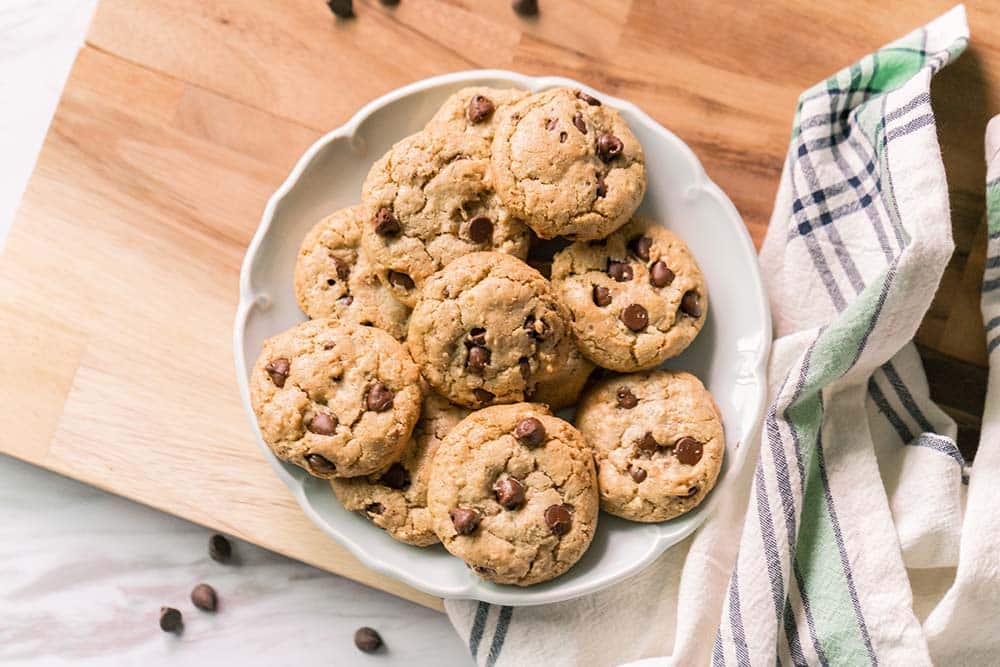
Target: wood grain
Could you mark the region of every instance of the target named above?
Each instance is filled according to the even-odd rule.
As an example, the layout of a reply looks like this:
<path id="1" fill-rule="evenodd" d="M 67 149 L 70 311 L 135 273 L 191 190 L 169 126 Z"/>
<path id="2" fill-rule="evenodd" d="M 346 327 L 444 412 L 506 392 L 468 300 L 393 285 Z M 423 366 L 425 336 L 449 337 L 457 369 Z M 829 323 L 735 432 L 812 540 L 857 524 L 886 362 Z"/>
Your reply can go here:
<path id="1" fill-rule="evenodd" d="M 379 94 L 426 76 L 468 68 L 507 68 L 533 75 L 568 75 L 635 102 L 694 148 L 712 178 L 732 197 L 758 245 L 763 238 L 782 167 L 797 96 L 804 88 L 949 9 L 953 0 L 833 3 L 635 0 L 542 0 L 542 15 L 529 21 L 513 15 L 506 0 L 405 0 L 391 9 L 374 0 L 355 0 L 357 19 L 337 20 L 320 0 L 102 0 L 71 77 L 0 263 L 0 344 L 8 360 L 0 377 L 0 393 L 10 397 L 0 412 L 0 450 L 425 604 L 441 603 L 370 572 L 309 524 L 255 447 L 236 392 L 230 346 L 239 264 L 266 200 L 307 145 Z M 961 392 L 944 391 L 957 376 L 975 379 L 986 358 L 977 297 L 984 255 L 982 139 L 987 118 L 1000 111 L 1000 10 L 994 2 L 967 2 L 973 37 L 969 52 L 934 79 L 933 96 L 950 189 L 956 252 L 918 336 L 935 394 L 962 423 L 964 450 L 975 436 L 982 386 L 966 381 Z"/>

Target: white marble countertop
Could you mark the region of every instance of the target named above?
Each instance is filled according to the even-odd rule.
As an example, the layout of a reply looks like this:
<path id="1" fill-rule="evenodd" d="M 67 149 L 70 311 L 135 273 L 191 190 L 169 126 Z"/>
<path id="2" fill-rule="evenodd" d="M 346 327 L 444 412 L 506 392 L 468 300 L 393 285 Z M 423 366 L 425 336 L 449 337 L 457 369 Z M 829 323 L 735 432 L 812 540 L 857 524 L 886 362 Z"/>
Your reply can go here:
<path id="1" fill-rule="evenodd" d="M 234 541 L 235 563 L 222 565 L 207 557 L 208 530 L 0 455 L 0 664 L 90 665 L 227 664 L 231 660 L 243 665 L 432 665 L 471 664 L 469 654 L 444 615 L 244 543 Z M 0 177 L 0 247 L 10 225 L 96 0 L 4 0 L 0 5 Z M 214 586 L 221 600 L 216 614 L 197 611 L 189 600 L 190 589 L 202 581 Z M 353 647 L 354 629 L 367 625 L 379 630 L 387 647 L 370 656 Z M 159 607 L 174 606 L 184 613 L 185 629 L 179 637 L 159 631 Z"/>

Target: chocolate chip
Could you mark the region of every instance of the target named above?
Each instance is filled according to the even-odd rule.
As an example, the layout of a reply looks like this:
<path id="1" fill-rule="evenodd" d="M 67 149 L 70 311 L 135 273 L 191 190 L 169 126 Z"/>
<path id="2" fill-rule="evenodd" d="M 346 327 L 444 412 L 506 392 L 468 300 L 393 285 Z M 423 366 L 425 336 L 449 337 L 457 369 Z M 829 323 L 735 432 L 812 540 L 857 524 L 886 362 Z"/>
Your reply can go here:
<path id="1" fill-rule="evenodd" d="M 594 106 L 601 106 L 601 101 L 594 97 L 582 91 L 576 91 L 575 96 L 585 102 L 589 105 Z"/>
<path id="2" fill-rule="evenodd" d="M 555 119 L 549 119 L 546 123 L 545 128 L 550 131 L 555 129 L 558 125 L 558 121 Z"/>
<path id="3" fill-rule="evenodd" d="M 690 437 L 683 437 L 675 444 L 674 453 L 680 463 L 687 465 L 695 465 L 701 460 L 703 452 L 702 444 Z"/>
<path id="4" fill-rule="evenodd" d="M 331 257 L 331 261 L 334 265 L 336 274 L 339 280 L 344 281 L 348 279 L 350 271 L 350 265 L 342 259 L 335 257 Z"/>
<path id="5" fill-rule="evenodd" d="M 523 444 L 529 447 L 534 447 L 540 445 L 545 440 L 546 432 L 544 425 L 537 419 L 533 417 L 529 417 L 519 420 L 515 426 L 514 432 L 515 438 Z"/>
<path id="6" fill-rule="evenodd" d="M 381 515 L 384 511 L 384 506 L 379 502 L 375 502 L 368 505 L 364 508 L 366 513 L 377 515 Z"/>
<path id="7" fill-rule="evenodd" d="M 535 315 L 528 315 L 525 319 L 523 326 L 523 328 L 530 336 L 539 341 L 545 340 L 549 332 L 549 325 L 543 320 L 536 320 Z"/>
<path id="8" fill-rule="evenodd" d="M 467 110 L 467 118 L 472 124 L 477 124 L 487 119 L 495 111 L 495 105 L 490 99 L 482 95 L 476 94 L 470 100 Z"/>
<path id="9" fill-rule="evenodd" d="M 491 241 L 494 227 L 492 221 L 486 216 L 481 215 L 473 218 L 468 222 L 467 233 L 470 239 L 477 244 L 482 244 Z"/>
<path id="10" fill-rule="evenodd" d="M 398 5 L 400 0 L 380 0 L 380 3 L 385 6 L 394 6 Z"/>
<path id="11" fill-rule="evenodd" d="M 363 652 L 368 653 L 372 653 L 378 650 L 383 644 L 383 640 L 377 631 L 369 627 L 361 627 L 355 633 L 354 638 L 354 642 L 357 648 Z"/>
<path id="12" fill-rule="evenodd" d="M 314 415 L 307 425 L 307 429 L 311 432 L 320 435 L 329 436 L 334 434 L 338 422 L 335 417 L 327 413 L 319 412 Z"/>
<path id="13" fill-rule="evenodd" d="M 526 380 L 531 376 L 531 367 L 528 358 L 524 357 L 519 359 L 518 365 L 520 373 L 523 379 Z"/>
<path id="14" fill-rule="evenodd" d="M 606 183 L 603 177 L 598 177 L 596 184 L 596 197 L 601 198 L 605 197 L 607 193 L 607 188 Z"/>
<path id="15" fill-rule="evenodd" d="M 694 291 L 688 291 L 683 295 L 680 308 L 686 314 L 697 319 L 702 315 L 702 311 L 698 294 Z"/>
<path id="16" fill-rule="evenodd" d="M 634 465 L 629 467 L 629 473 L 631 477 L 636 483 L 640 483 L 645 480 L 647 476 L 647 472 L 645 470 Z"/>
<path id="17" fill-rule="evenodd" d="M 688 489 L 687 495 L 688 497 L 693 496 L 698 493 L 700 487 L 696 485 Z"/>
<path id="18" fill-rule="evenodd" d="M 392 408 L 395 394 L 388 386 L 381 382 L 376 382 L 369 390 L 366 401 L 367 409 L 374 412 L 384 412 Z"/>
<path id="19" fill-rule="evenodd" d="M 481 327 L 475 327 L 469 331 L 469 339 L 472 345 L 483 347 L 486 347 L 486 329 Z"/>
<path id="20" fill-rule="evenodd" d="M 638 400 L 632 391 L 626 386 L 619 386 L 616 392 L 617 402 L 620 407 L 627 409 L 631 409 L 637 406 Z"/>
<path id="21" fill-rule="evenodd" d="M 588 130 L 584 119 L 582 113 L 578 111 L 574 116 L 572 121 L 575 127 L 583 134 L 587 134 Z"/>
<path id="22" fill-rule="evenodd" d="M 398 220 L 388 208 L 383 207 L 378 210 L 375 216 L 373 223 L 375 232 L 380 236 L 387 237 L 396 235 L 402 230 Z"/>
<path id="23" fill-rule="evenodd" d="M 568 509 L 563 505 L 552 505 L 547 508 L 544 513 L 544 518 L 546 523 L 553 534 L 558 535 L 564 535 L 569 532 L 572 524 L 572 517 Z"/>
<path id="24" fill-rule="evenodd" d="M 415 286 L 414 282 L 410 276 L 404 273 L 390 270 L 387 275 L 390 284 L 401 289 L 410 290 L 414 288 Z"/>
<path id="25" fill-rule="evenodd" d="M 491 352 L 486 348 L 475 346 L 468 350 L 467 367 L 470 372 L 479 375 L 483 374 L 487 365 L 490 363 L 491 356 Z"/>
<path id="26" fill-rule="evenodd" d="M 481 388 L 474 388 L 473 393 L 477 401 L 481 404 L 486 404 L 492 402 L 496 396 L 493 393 Z"/>
<path id="27" fill-rule="evenodd" d="M 660 446 L 659 442 L 654 437 L 651 432 L 647 432 L 637 443 L 640 450 L 647 453 L 655 452 Z"/>
<path id="28" fill-rule="evenodd" d="M 320 473 L 327 474 L 331 474 L 336 471 L 336 467 L 334 463 L 330 461 L 322 455 L 313 453 L 314 454 L 309 454 L 305 457 L 308 464 L 312 469 Z"/>
<path id="29" fill-rule="evenodd" d="M 350 306 L 353 302 L 353 296 L 350 295 L 346 295 L 338 299 L 338 303 L 343 306 Z"/>
<path id="30" fill-rule="evenodd" d="M 635 256 L 644 261 L 648 261 L 650 258 L 650 251 L 653 239 L 647 236 L 636 236 L 628 241 L 628 248 Z"/>
<path id="31" fill-rule="evenodd" d="M 623 144 L 619 138 L 609 134 L 603 134 L 598 137 L 596 147 L 597 153 L 601 160 L 607 163 L 611 161 L 620 155 L 623 149 Z"/>
<path id="32" fill-rule="evenodd" d="M 496 569 L 485 566 L 477 565 L 475 566 L 467 566 L 469 567 L 480 576 L 487 577 L 496 576 Z"/>
<path id="33" fill-rule="evenodd" d="M 629 304 L 620 314 L 619 319 L 631 330 L 635 332 L 643 331 L 648 324 L 648 314 L 645 308 L 638 304 Z"/>
<path id="34" fill-rule="evenodd" d="M 671 284 L 675 277 L 674 272 L 662 261 L 657 261 L 652 266 L 650 270 L 650 283 L 655 287 L 664 287 Z"/>
<path id="35" fill-rule="evenodd" d="M 334 15 L 340 18 L 352 18 L 354 15 L 353 11 L 352 0 L 328 0 L 327 5 Z"/>
<path id="36" fill-rule="evenodd" d="M 592 296 L 593 301 L 597 306 L 602 307 L 609 305 L 612 301 L 610 290 L 606 287 L 594 285 L 593 287 Z"/>
<path id="37" fill-rule="evenodd" d="M 199 583 L 192 591 L 190 597 L 194 606 L 201 610 L 212 612 L 216 611 L 218 603 L 216 591 L 210 585 L 203 583 Z"/>
<path id="38" fill-rule="evenodd" d="M 515 510 L 525 501 L 525 490 L 523 485 L 516 479 L 512 477 L 504 477 L 495 483 L 494 490 L 497 501 L 501 506 L 508 510 Z"/>
<path id="39" fill-rule="evenodd" d="M 381 474 L 379 481 L 390 488 L 397 490 L 401 490 L 410 485 L 410 478 L 408 473 L 401 463 L 395 462 L 385 472 Z"/>
<path id="40" fill-rule="evenodd" d="M 232 548 L 230 543 L 227 538 L 219 534 L 214 534 L 209 541 L 209 554 L 212 560 L 221 563 L 225 563 L 229 561 L 232 555 Z"/>
<path id="41" fill-rule="evenodd" d="M 607 274 L 617 282 L 626 282 L 632 280 L 633 276 L 633 269 L 628 263 L 619 261 L 609 260 L 607 268 Z"/>
<path id="42" fill-rule="evenodd" d="M 467 508 L 457 508 L 450 511 L 449 515 L 458 534 L 463 535 L 469 535 L 477 530 L 480 520 L 480 515 L 476 510 Z"/>
<path id="43" fill-rule="evenodd" d="M 182 615 L 180 611 L 174 608 L 165 606 L 160 608 L 160 616 L 159 623 L 161 630 L 165 632 L 180 633 L 183 627 Z"/>
<path id="44" fill-rule="evenodd" d="M 270 377 L 273 384 L 279 388 L 283 388 L 290 370 L 290 363 L 288 359 L 284 358 L 279 358 L 271 361 L 265 366 L 265 370 Z"/>
<path id="45" fill-rule="evenodd" d="M 564 131 L 560 132 L 559 139 L 560 143 L 565 143 L 568 137 L 568 134 Z"/>
<path id="46" fill-rule="evenodd" d="M 511 6 L 515 13 L 522 16 L 533 16 L 538 14 L 538 4 L 537 0 L 513 0 Z"/>

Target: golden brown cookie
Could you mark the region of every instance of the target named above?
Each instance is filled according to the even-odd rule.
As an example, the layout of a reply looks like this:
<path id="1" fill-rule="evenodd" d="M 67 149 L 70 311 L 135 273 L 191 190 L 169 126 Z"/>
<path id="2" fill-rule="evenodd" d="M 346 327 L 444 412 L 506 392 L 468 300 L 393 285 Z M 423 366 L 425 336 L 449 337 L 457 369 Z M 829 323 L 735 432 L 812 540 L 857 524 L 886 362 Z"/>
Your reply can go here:
<path id="1" fill-rule="evenodd" d="M 700 504 L 715 484 L 725 452 L 725 440 L 720 413 L 711 395 L 695 376 L 685 372 L 655 371 L 649 373 L 612 377 L 599 384 L 587 393 L 576 415 L 576 424 L 594 450 L 597 465 L 602 510 L 633 521 L 656 522 L 679 516 Z"/>

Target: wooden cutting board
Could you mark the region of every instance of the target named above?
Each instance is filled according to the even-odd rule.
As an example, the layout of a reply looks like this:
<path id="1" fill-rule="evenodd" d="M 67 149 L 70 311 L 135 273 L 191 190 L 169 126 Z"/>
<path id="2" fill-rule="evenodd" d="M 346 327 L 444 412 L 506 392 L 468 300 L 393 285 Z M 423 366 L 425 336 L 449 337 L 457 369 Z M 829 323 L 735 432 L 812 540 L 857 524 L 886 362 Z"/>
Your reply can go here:
<path id="1" fill-rule="evenodd" d="M 570 76 L 637 103 L 695 148 L 710 174 L 735 201 L 756 243 L 762 240 L 782 165 L 797 95 L 808 85 L 948 9 L 953 0 L 825 5 L 782 0 L 751 8 L 741 1 L 682 3 L 645 0 L 542 0 L 542 16 L 527 21 L 513 14 L 506 0 L 404 0 L 395 8 L 356 0 L 356 19 L 336 20 L 321 0 L 172 0 L 103 0 L 78 57 L 0 261 L 0 451 L 438 609 L 441 602 L 373 573 L 312 527 L 257 450 L 237 392 L 230 343 L 240 262 L 266 201 L 308 145 L 372 98 L 415 79 L 454 70 L 487 67 Z M 921 333 L 934 387 L 965 383 L 941 397 L 974 430 L 981 406 L 984 346 L 976 293 L 983 266 L 983 132 L 989 115 L 1000 112 L 1000 13 L 991 2 L 970 2 L 973 48 L 935 80 L 934 95 L 951 187 L 957 252 Z"/>

